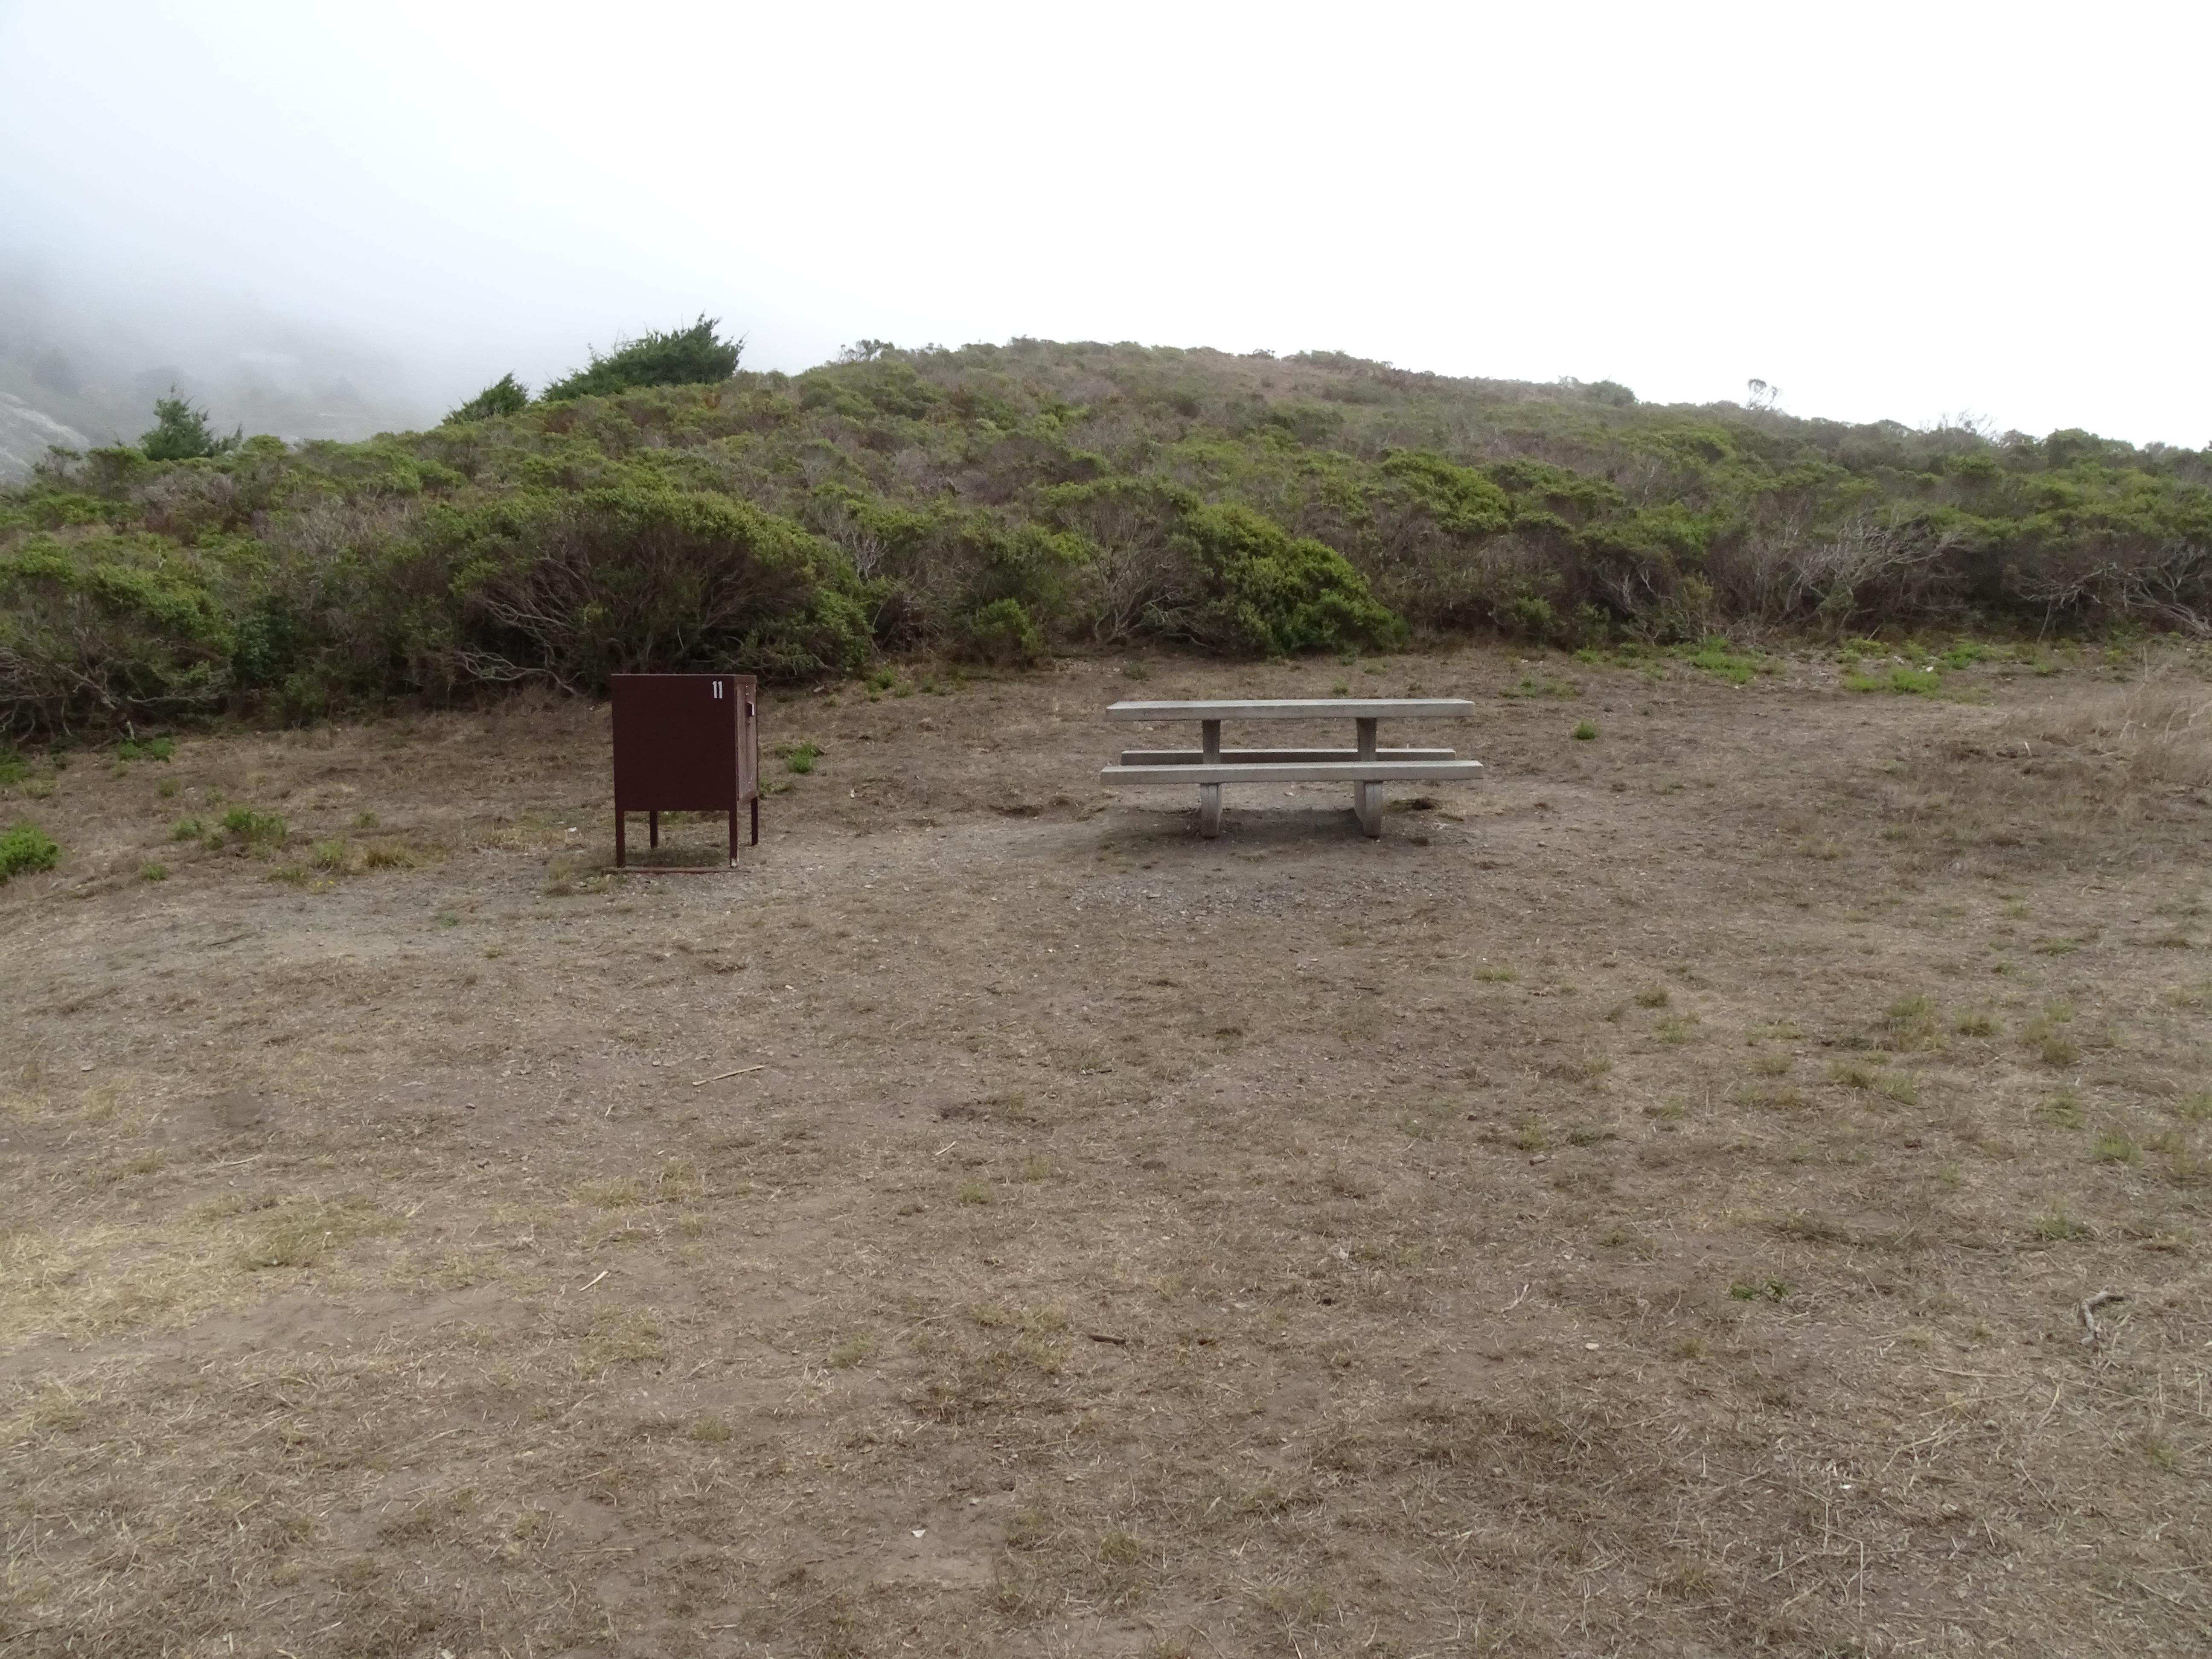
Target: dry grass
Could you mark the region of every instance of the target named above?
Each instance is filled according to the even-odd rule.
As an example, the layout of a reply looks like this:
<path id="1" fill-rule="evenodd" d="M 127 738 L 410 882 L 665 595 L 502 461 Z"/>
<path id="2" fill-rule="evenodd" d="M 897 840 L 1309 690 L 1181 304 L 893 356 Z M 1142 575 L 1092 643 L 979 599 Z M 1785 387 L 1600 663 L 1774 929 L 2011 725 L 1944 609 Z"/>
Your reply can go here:
<path id="1" fill-rule="evenodd" d="M 2123 774 L 2127 788 L 2138 791 L 2198 791 L 2212 787 L 2212 689 L 2197 672 L 2161 662 L 2118 684 L 2073 689 L 2038 708 L 2009 713 L 2000 726 L 2006 742 L 2016 737 L 2031 750 L 2039 744 L 2111 763 Z"/>
<path id="2" fill-rule="evenodd" d="M 770 729 L 824 757 L 769 805 L 764 845 L 732 876 L 606 878 L 599 715 L 565 705 L 179 747 L 182 802 L 76 768 L 37 806 L 72 859 L 0 893 L 0 989 L 21 1032 L 0 1081 L 0 1652 L 16 1655 L 969 1654 L 2200 1653 L 2212 1638 L 2207 1237 L 2212 1189 L 2202 710 L 2186 662 L 2139 678 L 1966 677 L 1985 702 L 1851 698 L 1811 662 L 1739 691 L 1695 674 L 1575 670 L 1605 744 L 1575 744 L 1519 685 L 1533 665 L 1474 653 L 1382 664 L 1388 679 L 1476 694 L 1489 782 L 1363 842 L 1331 793 L 1232 799 L 1228 837 L 1195 842 L 1186 802 L 1098 794 L 1112 664 L 871 705 L 860 691 L 780 699 Z M 283 811 L 307 881 L 167 836 L 209 793 Z M 1337 669 L 1158 663 L 1157 696 L 1322 691 Z M 2073 1310 L 2094 1289 L 2123 1291 L 2087 1348 Z"/>

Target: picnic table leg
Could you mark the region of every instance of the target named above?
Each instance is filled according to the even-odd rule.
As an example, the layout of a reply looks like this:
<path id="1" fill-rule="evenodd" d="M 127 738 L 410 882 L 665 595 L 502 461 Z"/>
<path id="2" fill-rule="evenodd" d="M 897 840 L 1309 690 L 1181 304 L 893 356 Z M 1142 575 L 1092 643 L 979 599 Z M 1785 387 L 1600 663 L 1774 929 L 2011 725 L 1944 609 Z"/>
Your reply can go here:
<path id="1" fill-rule="evenodd" d="M 1381 833 L 1380 783 L 1357 781 L 1352 786 L 1354 811 L 1363 832 L 1370 838 L 1378 838 Z M 1375 760 L 1377 750 L 1377 720 L 1372 717 L 1356 720 L 1358 756 L 1360 760 Z"/>
<path id="2" fill-rule="evenodd" d="M 1202 838 L 1218 838 L 1222 817 L 1222 786 L 1217 783 L 1200 785 L 1200 828 Z M 1221 722 L 1218 720 L 1201 720 L 1201 761 L 1206 764 L 1218 764 L 1220 758 L 1220 736 Z"/>

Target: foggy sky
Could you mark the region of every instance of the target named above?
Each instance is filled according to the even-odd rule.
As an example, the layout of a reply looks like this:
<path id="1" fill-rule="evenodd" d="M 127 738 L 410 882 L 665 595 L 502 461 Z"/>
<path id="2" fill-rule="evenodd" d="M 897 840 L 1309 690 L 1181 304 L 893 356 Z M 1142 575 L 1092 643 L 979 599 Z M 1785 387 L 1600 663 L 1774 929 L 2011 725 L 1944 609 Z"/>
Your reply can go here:
<path id="1" fill-rule="evenodd" d="M 343 380 L 370 420 L 428 419 L 510 368 L 537 386 L 628 334 L 711 313 L 748 338 L 746 366 L 799 370 L 862 337 L 951 344 L 1027 335 L 1289 351 L 1328 348 L 1455 374 L 1617 380 L 1657 401 L 1738 398 L 1758 375 L 1796 413 L 1923 423 L 1964 410 L 2037 434 L 2065 425 L 2197 447 L 2212 440 L 2203 176 L 2212 10 L 2200 4 L 1508 5 L 623 5 L 0 3 L 0 269 L 27 272 L 143 374 L 173 360 L 199 377 L 219 423 L 238 355 L 296 360 L 301 410 Z"/>

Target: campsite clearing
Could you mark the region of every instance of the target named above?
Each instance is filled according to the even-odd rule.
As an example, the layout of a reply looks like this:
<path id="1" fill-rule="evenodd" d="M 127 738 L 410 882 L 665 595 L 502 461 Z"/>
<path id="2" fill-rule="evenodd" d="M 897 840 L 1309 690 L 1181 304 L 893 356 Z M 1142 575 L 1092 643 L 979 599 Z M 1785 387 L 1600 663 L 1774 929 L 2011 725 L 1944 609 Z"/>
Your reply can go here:
<path id="1" fill-rule="evenodd" d="M 2197 1653 L 2212 1634 L 2212 714 L 2195 659 L 2021 653 L 1942 674 L 1943 696 L 1852 691 L 1832 658 L 1802 653 L 1741 686 L 1668 656 L 1589 661 L 1486 649 L 1338 665 L 1080 661 L 1030 676 L 769 695 L 763 841 L 727 876 L 611 876 L 605 709 L 542 700 L 338 729 L 180 738 L 168 761 L 78 753 L 0 790 L 0 823 L 35 821 L 65 856 L 1 886 L 0 1646 L 27 1655 L 965 1654 Z M 1473 697 L 1455 742 L 1486 763 L 1480 785 L 1397 785 L 1369 842 L 1331 783 L 1248 791 L 1207 842 L 1188 800 L 1099 784 L 1116 698 L 1323 696 L 1340 678 L 1368 695 Z M 724 855 L 719 818 L 663 825 L 669 862 Z"/>

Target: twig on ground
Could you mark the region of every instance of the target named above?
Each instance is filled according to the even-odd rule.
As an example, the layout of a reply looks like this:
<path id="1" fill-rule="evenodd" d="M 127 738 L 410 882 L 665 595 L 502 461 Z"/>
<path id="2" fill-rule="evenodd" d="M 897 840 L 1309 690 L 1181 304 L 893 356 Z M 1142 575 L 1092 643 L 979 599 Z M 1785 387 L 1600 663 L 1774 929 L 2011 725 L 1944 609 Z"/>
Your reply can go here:
<path id="1" fill-rule="evenodd" d="M 2095 1310 L 2107 1304 L 2124 1302 L 2128 1299 L 2124 1293 L 2105 1290 L 2087 1297 L 2078 1304 L 2077 1314 L 2083 1328 L 2081 1344 L 2094 1350 L 2101 1350 L 2105 1334 L 2094 1317 Z"/>
<path id="2" fill-rule="evenodd" d="M 691 1086 L 697 1086 L 765 1069 L 765 1063 L 737 1068 L 709 1078 L 694 1080 Z"/>

